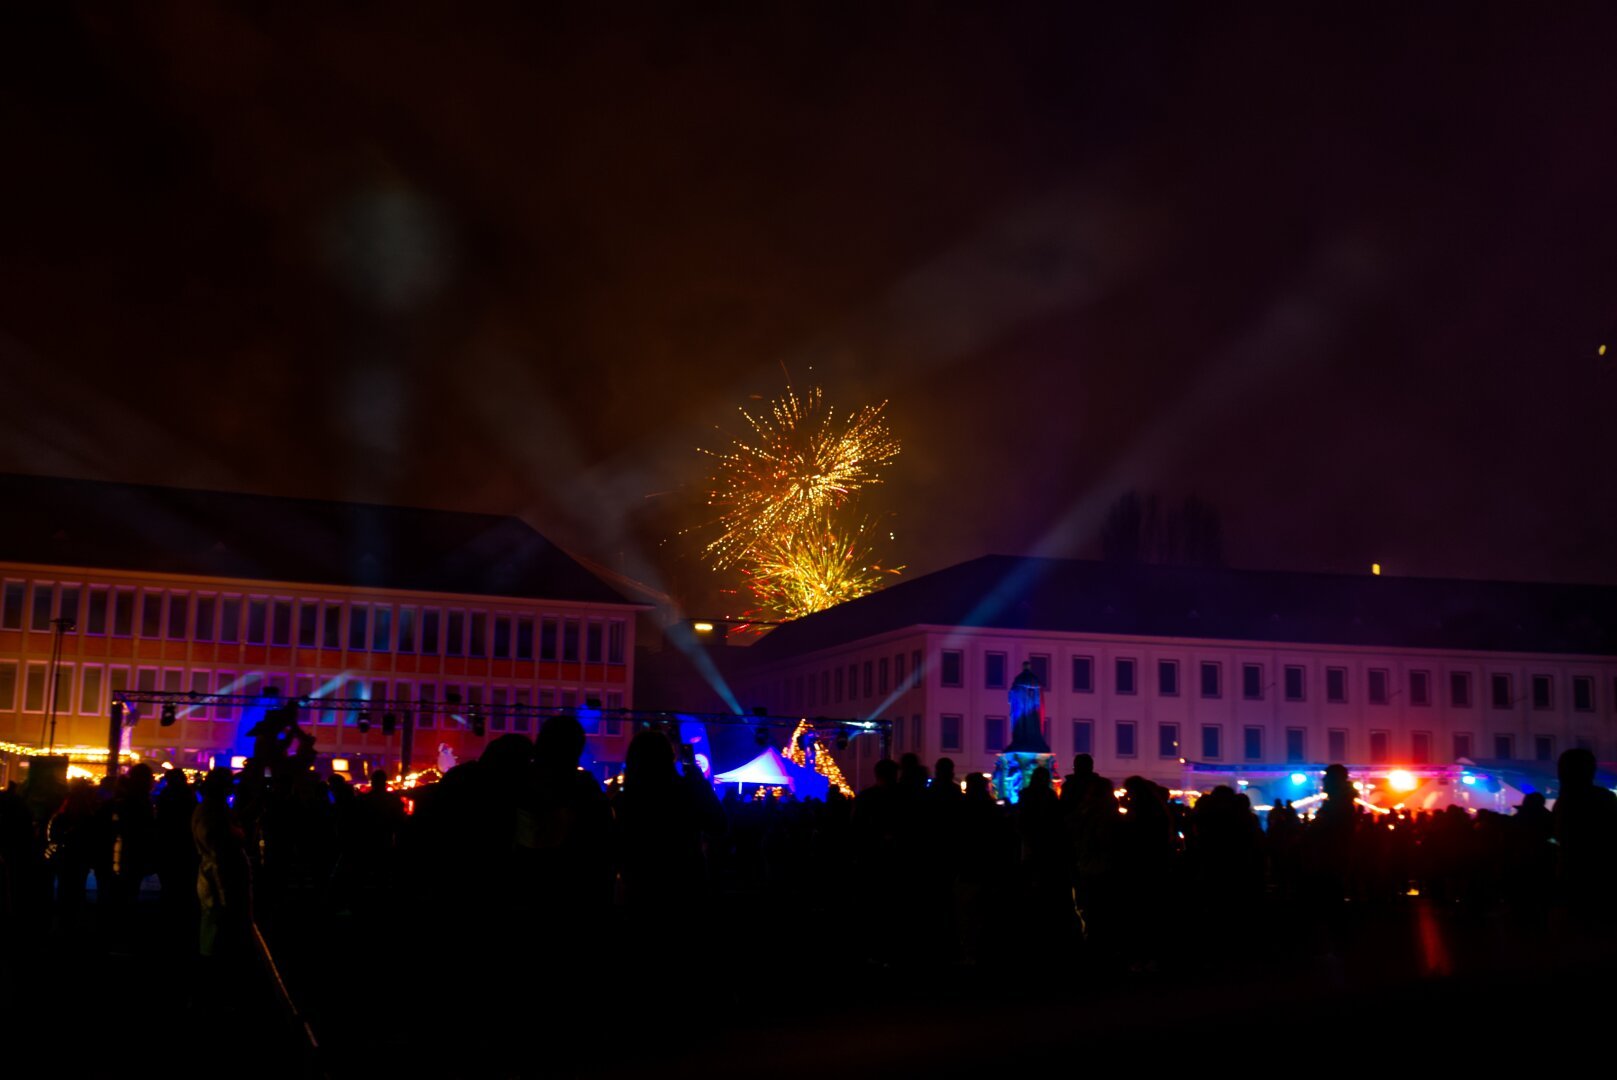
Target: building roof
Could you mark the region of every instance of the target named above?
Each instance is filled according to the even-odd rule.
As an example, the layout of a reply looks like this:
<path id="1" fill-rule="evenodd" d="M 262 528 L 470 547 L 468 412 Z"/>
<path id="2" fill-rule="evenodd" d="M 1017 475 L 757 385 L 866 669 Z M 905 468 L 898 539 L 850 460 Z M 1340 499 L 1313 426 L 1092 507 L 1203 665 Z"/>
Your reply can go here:
<path id="1" fill-rule="evenodd" d="M 272 581 L 620 604 L 629 602 L 518 517 L 0 473 L 0 560 L 21 563 Z"/>
<path id="2" fill-rule="evenodd" d="M 1595 654 L 1617 654 L 1617 587 L 1281 572 L 1145 565 L 990 555 L 899 583 L 879 592 L 781 626 L 755 645 L 759 661 L 806 653 L 917 625 L 1384 647 Z"/>

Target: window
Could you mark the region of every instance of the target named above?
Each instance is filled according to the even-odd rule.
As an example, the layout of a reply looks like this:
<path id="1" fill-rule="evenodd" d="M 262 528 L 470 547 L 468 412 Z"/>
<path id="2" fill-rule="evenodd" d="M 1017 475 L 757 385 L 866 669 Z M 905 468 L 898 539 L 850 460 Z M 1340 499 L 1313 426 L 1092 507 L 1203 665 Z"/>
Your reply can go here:
<path id="1" fill-rule="evenodd" d="M 22 626 L 26 587 L 24 583 L 19 581 L 8 581 L 4 583 L 3 602 L 0 606 L 0 629 L 11 630 L 20 630 Z M 92 604 L 97 593 L 100 595 L 103 615 L 105 610 L 105 590 L 92 590 Z"/>
<path id="2" fill-rule="evenodd" d="M 445 632 L 444 655 L 454 657 L 463 656 L 465 648 L 465 612 L 452 610 L 446 613 L 445 626 Z"/>
<path id="3" fill-rule="evenodd" d="M 1490 678 L 1491 696 L 1491 702 L 1494 709 L 1510 709 L 1513 704 L 1513 692 L 1511 675 L 1502 673 L 1493 673 Z"/>
<path id="4" fill-rule="evenodd" d="M 1093 754 L 1093 720 L 1077 720 L 1072 722 L 1072 753 L 1077 754 Z"/>
<path id="5" fill-rule="evenodd" d="M 152 693 L 157 690 L 158 674 L 157 668 L 142 668 L 137 669 L 136 680 L 136 689 L 145 693 Z M 226 676 L 221 673 L 221 683 L 224 683 Z"/>
<path id="6" fill-rule="evenodd" d="M 1159 745 L 1158 756 L 1165 759 L 1176 759 L 1180 757 L 1179 727 L 1178 723 L 1163 723 L 1158 725 Z"/>
<path id="7" fill-rule="evenodd" d="M 535 656 L 535 619 L 531 616 L 519 616 L 516 622 L 516 637 L 515 658 L 520 661 L 532 661 Z"/>
<path id="8" fill-rule="evenodd" d="M 548 617 L 541 620 L 540 648 L 539 658 L 543 661 L 556 661 L 559 657 L 559 647 L 558 620 Z"/>
<path id="9" fill-rule="evenodd" d="M 217 692 L 221 694 L 236 692 L 235 673 L 224 671 L 219 671 L 216 676 Z M 227 702 L 220 701 L 215 703 L 214 720 L 228 720 L 232 718 L 232 706 Z"/>
<path id="10" fill-rule="evenodd" d="M 819 702 L 822 707 L 831 704 L 830 692 L 831 682 L 831 672 L 828 670 L 823 670 L 820 674 L 819 687 Z"/>
<path id="11" fill-rule="evenodd" d="M 16 704 L 17 676 L 18 666 L 15 661 L 0 661 L 0 712 L 10 712 L 15 710 Z"/>
<path id="12" fill-rule="evenodd" d="M 511 618 L 506 615 L 496 615 L 494 619 L 494 633 L 493 654 L 496 659 L 510 659 L 512 654 L 511 645 Z"/>
<path id="13" fill-rule="evenodd" d="M 1114 680 L 1115 692 L 1119 694 L 1136 694 L 1136 661 L 1131 658 L 1117 658 L 1114 663 Z"/>
<path id="14" fill-rule="evenodd" d="M 619 665 L 625 663 L 625 656 L 627 629 L 627 623 L 623 620 L 613 620 L 608 625 L 608 639 L 607 660 L 608 664 Z"/>
<path id="15" fill-rule="evenodd" d="M 123 637 L 131 637 L 133 632 L 135 596 L 133 589 L 120 589 L 115 592 L 113 600 L 113 610 L 112 619 L 114 636 Z"/>
<path id="16" fill-rule="evenodd" d="M 65 621 L 70 626 L 77 626 L 79 613 L 80 587 L 75 584 L 68 584 L 61 587 L 59 607 L 59 617 Z"/>
<path id="17" fill-rule="evenodd" d="M 1201 749 L 1202 757 L 1207 760 L 1218 760 L 1222 757 L 1221 742 L 1222 728 L 1218 725 L 1203 725 L 1201 729 Z"/>
<path id="18" fill-rule="evenodd" d="M 944 687 L 961 687 L 963 683 L 963 653 L 958 650 L 943 650 L 941 654 L 940 677 L 940 685 Z"/>
<path id="19" fill-rule="evenodd" d="M 1534 735 L 1534 755 L 1537 762 L 1545 763 L 1554 761 L 1554 737 L 1549 735 Z"/>
<path id="20" fill-rule="evenodd" d="M 1370 760 L 1372 764 L 1380 765 L 1387 764 L 1390 759 L 1390 733 L 1383 730 L 1369 732 Z"/>
<path id="21" fill-rule="evenodd" d="M 1422 731 L 1411 732 L 1411 749 L 1410 760 L 1412 765 L 1427 765 L 1431 763 L 1431 733 Z"/>
<path id="22" fill-rule="evenodd" d="M 1250 762 L 1257 762 L 1263 760 L 1263 728 L 1256 726 L 1246 726 L 1243 730 L 1243 757 Z"/>
<path id="23" fill-rule="evenodd" d="M 1373 705 L 1387 705 L 1389 700 L 1389 673 L 1387 669 L 1370 669 L 1367 674 L 1367 698 L 1369 703 Z"/>
<path id="24" fill-rule="evenodd" d="M 268 611 L 267 600 L 254 598 L 248 601 L 247 612 L 246 641 L 250 644 L 261 645 L 265 643 L 267 632 L 267 621 Z"/>
<path id="25" fill-rule="evenodd" d="M 214 642 L 217 619 L 217 599 L 210 595 L 198 595 L 195 600 L 194 637 L 199 642 Z"/>
<path id="26" fill-rule="evenodd" d="M 1419 670 L 1409 672 L 1409 699 L 1412 706 L 1424 707 L 1431 705 L 1430 680 L 1429 671 Z"/>
<path id="27" fill-rule="evenodd" d="M 1093 658 L 1089 656 L 1074 656 L 1071 661 L 1072 671 L 1072 690 L 1076 693 L 1092 693 L 1094 689 L 1093 674 Z"/>
<path id="28" fill-rule="evenodd" d="M 1263 670 L 1260 664 L 1242 664 L 1242 695 L 1244 700 L 1263 700 Z"/>
<path id="29" fill-rule="evenodd" d="M 240 597 L 224 597 L 220 604 L 220 622 L 218 639 L 221 643 L 234 644 L 240 640 L 242 605 Z"/>
<path id="30" fill-rule="evenodd" d="M 440 651 L 440 635 L 441 613 L 436 609 L 425 609 L 421 610 L 420 651 L 422 655 L 437 656 Z"/>
<path id="31" fill-rule="evenodd" d="M 1536 674 L 1531 677 L 1531 685 L 1532 705 L 1535 710 L 1547 710 L 1552 708 L 1552 681 L 1549 675 Z"/>
<path id="32" fill-rule="evenodd" d="M 487 656 L 487 614 L 483 612 L 474 612 L 470 615 L 469 624 L 469 632 L 468 655 L 475 658 L 482 658 Z"/>
<path id="33" fill-rule="evenodd" d="M 1347 672 L 1345 668 L 1339 667 L 1326 667 L 1326 686 L 1327 702 L 1332 703 L 1347 703 Z"/>
<path id="34" fill-rule="evenodd" d="M 531 703 L 531 692 L 526 688 L 515 688 L 512 692 L 513 713 L 512 718 L 512 730 L 519 733 L 529 733 L 531 726 L 531 716 L 529 710 Z M 618 721 L 614 719 L 603 720 L 603 731 L 609 734 L 616 734 Z M 608 695 L 608 702 L 610 708 L 612 695 Z"/>
<path id="35" fill-rule="evenodd" d="M 1132 721 L 1120 721 L 1116 723 L 1115 735 L 1117 757 L 1136 757 L 1136 724 Z"/>
<path id="36" fill-rule="evenodd" d="M 1300 665 L 1287 665 L 1284 669 L 1284 695 L 1286 700 L 1290 702 L 1300 702 L 1306 700 L 1305 668 Z"/>
<path id="37" fill-rule="evenodd" d="M 984 721 L 984 750 L 991 754 L 998 754 L 1006 748 L 1007 741 L 1006 732 L 1006 718 L 1001 716 L 985 716 Z"/>
<path id="38" fill-rule="evenodd" d="M 1450 675 L 1450 703 L 1452 707 L 1467 708 L 1471 706 L 1471 678 L 1469 672 L 1453 671 Z"/>
<path id="39" fill-rule="evenodd" d="M 299 620 L 298 643 L 300 648 L 315 648 L 318 642 L 319 616 L 318 601 L 302 600 L 299 605 L 298 616 Z"/>
<path id="40" fill-rule="evenodd" d="M 504 732 L 507 728 L 507 721 L 506 708 L 508 693 L 507 689 L 503 687 L 494 687 L 491 692 L 489 723 L 489 729 L 498 732 Z"/>
<path id="41" fill-rule="evenodd" d="M 919 687 L 922 681 L 923 671 L 922 650 L 917 649 L 911 651 L 911 687 Z"/>
<path id="42" fill-rule="evenodd" d="M 289 647 L 291 642 L 292 602 L 288 599 L 277 599 L 273 605 L 271 632 L 271 645 L 278 647 Z"/>
<path id="43" fill-rule="evenodd" d="M 1158 693 L 1162 696 L 1177 696 L 1179 692 L 1179 669 L 1177 661 L 1169 660 L 1160 660 L 1157 665 L 1158 673 Z"/>
<path id="44" fill-rule="evenodd" d="M 962 752 L 962 716 L 955 714 L 942 714 L 940 718 L 940 745 L 942 750 L 946 752 Z"/>
<path id="45" fill-rule="evenodd" d="M 911 716 L 911 747 L 917 753 L 923 753 L 925 748 L 923 722 L 922 715 L 916 714 Z"/>
<path id="46" fill-rule="evenodd" d="M 1472 758 L 1472 737 L 1470 733 L 1464 732 L 1457 732 L 1452 735 L 1453 755 L 1456 760 Z"/>
<path id="47" fill-rule="evenodd" d="M 895 690 L 900 692 L 906 688 L 905 679 L 905 655 L 900 652 L 893 656 L 893 683 Z"/>
<path id="48" fill-rule="evenodd" d="M 170 668 L 164 670 L 162 690 L 166 693 L 173 693 L 177 694 L 183 691 L 184 685 L 185 672 L 180 669 Z"/>
<path id="49" fill-rule="evenodd" d="M 1495 735 L 1493 740 L 1494 748 L 1494 758 L 1501 760 L 1514 760 L 1514 741 L 1512 735 Z"/>
<path id="50" fill-rule="evenodd" d="M 863 663 L 863 674 L 862 683 L 863 697 L 868 698 L 874 696 L 874 662 L 866 659 Z"/>
<path id="51" fill-rule="evenodd" d="M 50 624 L 55 604 L 55 585 L 36 582 L 33 587 L 33 600 L 30 630 L 47 633 L 51 628 Z"/>
<path id="52" fill-rule="evenodd" d="M 573 663 L 578 662 L 580 653 L 580 636 L 578 619 L 563 619 L 562 636 L 562 662 Z"/>
<path id="53" fill-rule="evenodd" d="M 1327 734 L 1327 756 L 1331 763 L 1342 763 L 1348 758 L 1347 745 L 1347 732 L 1343 729 L 1328 729 Z"/>
<path id="54" fill-rule="evenodd" d="M 603 660 L 603 625 L 598 621 L 591 620 L 586 624 L 585 655 L 586 662 L 599 665 Z"/>
<path id="55" fill-rule="evenodd" d="M 161 636 L 164 628 L 163 593 L 148 591 L 143 594 L 141 601 L 140 636 L 146 639 L 156 639 Z"/>
<path id="56" fill-rule="evenodd" d="M 368 646 L 368 622 L 369 610 L 367 605 L 357 603 L 350 606 L 347 643 L 349 651 L 366 651 Z"/>
<path id="57" fill-rule="evenodd" d="M 984 686 L 988 689 L 1003 689 L 1007 688 L 1006 673 L 1006 654 L 1002 652 L 986 652 L 984 657 L 985 667 Z"/>
<path id="58" fill-rule="evenodd" d="M 87 633 L 95 635 L 105 635 L 108 612 L 108 591 L 104 588 L 91 588 L 89 598 L 87 623 L 85 629 Z M 17 613 L 18 625 L 12 629 L 20 628 L 21 603 L 19 598 Z"/>
<path id="59" fill-rule="evenodd" d="M 858 668 L 856 664 L 850 664 L 847 668 L 847 680 L 848 696 L 850 701 L 854 700 L 858 695 Z"/>
<path id="60" fill-rule="evenodd" d="M 371 647 L 373 651 L 382 652 L 390 651 L 392 635 L 392 609 L 390 605 L 380 604 L 373 607 L 372 624 L 372 638 Z"/>
<path id="61" fill-rule="evenodd" d="M 1285 734 L 1286 754 L 1288 763 L 1301 763 L 1306 761 L 1306 729 L 1297 727 L 1287 727 Z"/>
<path id="62" fill-rule="evenodd" d="M 128 690 L 130 683 L 130 668 L 121 666 L 108 668 L 108 685 L 109 715 L 110 713 L 110 704 L 119 695 Z"/>
<path id="63" fill-rule="evenodd" d="M 341 649 L 342 604 L 335 602 L 327 601 L 322 604 L 322 639 L 321 644 L 323 649 Z"/>
<path id="64" fill-rule="evenodd" d="M 1594 710 L 1593 689 L 1593 678 L 1588 676 L 1574 676 L 1572 680 L 1573 698 L 1573 704 L 1576 711 L 1588 712 Z"/>
<path id="65" fill-rule="evenodd" d="M 413 654 L 416 650 L 416 627 L 417 613 L 415 607 L 401 606 L 398 611 L 398 622 L 396 651 L 403 654 Z M 532 659 L 532 623 L 529 619 L 529 651 L 527 659 Z"/>
<path id="66" fill-rule="evenodd" d="M 882 695 L 887 695 L 889 686 L 889 659 L 884 656 L 877 661 L 878 685 L 877 692 Z"/>
<path id="67" fill-rule="evenodd" d="M 211 672 L 200 670 L 192 670 L 190 678 L 190 690 L 192 694 L 204 696 L 209 693 Z M 205 703 L 198 703 L 185 710 L 183 715 L 191 719 L 204 720 L 209 718 L 209 706 Z M 299 679 L 300 683 L 309 684 L 312 680 L 306 679 Z"/>
<path id="68" fill-rule="evenodd" d="M 844 696 L 844 670 L 840 665 L 833 670 L 834 700 L 837 703 L 841 703 Z"/>
<path id="69" fill-rule="evenodd" d="M 1221 697 L 1221 665 L 1217 662 L 1203 662 L 1200 666 L 1200 693 L 1202 698 L 1215 699 Z"/>
<path id="70" fill-rule="evenodd" d="M 431 729 L 434 725 L 434 712 L 435 686 L 431 683 L 420 683 L 417 690 L 417 700 L 419 704 L 419 713 L 417 727 L 424 729 Z"/>
<path id="71" fill-rule="evenodd" d="M 102 681 L 102 671 L 99 664 L 87 664 L 83 674 L 79 678 L 79 711 L 87 716 L 93 716 L 100 711 L 100 681 Z"/>
<path id="72" fill-rule="evenodd" d="M 1029 654 L 1028 661 L 1031 665 L 1031 671 L 1042 691 L 1048 691 L 1050 687 L 1050 657 L 1046 654 Z"/>

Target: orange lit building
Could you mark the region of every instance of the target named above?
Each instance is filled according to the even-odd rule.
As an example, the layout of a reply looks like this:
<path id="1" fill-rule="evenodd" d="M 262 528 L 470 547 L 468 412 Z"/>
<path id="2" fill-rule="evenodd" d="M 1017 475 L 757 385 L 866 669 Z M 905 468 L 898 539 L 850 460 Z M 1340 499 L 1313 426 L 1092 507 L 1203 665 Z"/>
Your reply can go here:
<path id="1" fill-rule="evenodd" d="M 532 735 L 532 707 L 571 708 L 593 700 L 608 709 L 632 707 L 635 606 L 526 524 L 512 517 L 11 475 L 0 479 L 0 779 L 16 778 L 20 762 L 49 746 L 84 764 L 105 760 L 111 698 L 123 690 L 195 692 L 200 703 L 183 707 L 168 727 L 155 715 L 139 715 L 124 743 L 139 760 L 195 767 L 227 752 L 237 735 L 239 709 L 206 701 L 207 693 L 253 694 L 272 687 L 291 697 L 429 702 L 415 714 L 414 766 L 475 758 L 487 741 L 510 731 Z M 357 716 L 312 707 L 300 722 L 316 734 L 321 755 L 397 767 L 401 734 L 384 735 L 378 722 L 361 734 Z M 592 757 L 603 764 L 621 762 L 628 732 L 605 720 L 590 738 Z M 477 738 L 462 718 L 475 711 L 485 718 L 485 734 Z"/>

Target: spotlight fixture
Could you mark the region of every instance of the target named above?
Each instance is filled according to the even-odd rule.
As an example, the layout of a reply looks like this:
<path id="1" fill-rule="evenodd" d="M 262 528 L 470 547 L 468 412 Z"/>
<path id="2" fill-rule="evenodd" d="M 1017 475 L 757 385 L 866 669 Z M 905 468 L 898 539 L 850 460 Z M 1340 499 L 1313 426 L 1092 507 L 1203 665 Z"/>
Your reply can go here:
<path id="1" fill-rule="evenodd" d="M 174 703 L 165 703 L 162 708 L 160 718 L 160 726 L 166 727 L 171 726 L 177 721 L 177 711 Z"/>
<path id="2" fill-rule="evenodd" d="M 363 710 L 358 713 L 357 722 L 358 729 L 361 734 L 367 734 L 370 728 L 370 714 L 368 710 Z"/>

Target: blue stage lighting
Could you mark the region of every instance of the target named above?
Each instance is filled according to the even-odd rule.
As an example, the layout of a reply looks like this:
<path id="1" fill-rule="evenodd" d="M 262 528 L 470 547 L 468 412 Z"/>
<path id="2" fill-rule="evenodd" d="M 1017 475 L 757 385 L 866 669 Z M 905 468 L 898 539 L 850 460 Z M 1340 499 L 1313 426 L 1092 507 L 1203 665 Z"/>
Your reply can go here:
<path id="1" fill-rule="evenodd" d="M 1295 772 L 1290 775 L 1290 780 L 1293 785 L 1301 786 L 1308 782 L 1308 778 L 1306 774 L 1299 772 Z"/>

